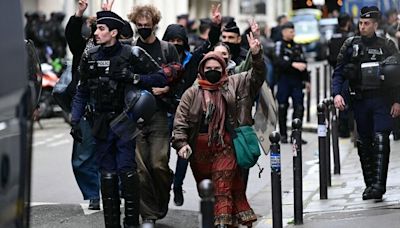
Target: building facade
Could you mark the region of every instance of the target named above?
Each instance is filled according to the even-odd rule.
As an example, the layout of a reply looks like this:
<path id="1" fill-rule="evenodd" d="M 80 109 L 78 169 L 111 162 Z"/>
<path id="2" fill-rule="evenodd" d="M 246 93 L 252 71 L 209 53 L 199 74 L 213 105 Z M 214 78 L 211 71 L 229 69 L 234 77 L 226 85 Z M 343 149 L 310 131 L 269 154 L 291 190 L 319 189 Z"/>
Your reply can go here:
<path id="1" fill-rule="evenodd" d="M 162 16 L 157 34 L 161 38 L 165 30 L 168 25 L 176 22 L 176 15 L 189 13 L 191 19 L 198 19 L 210 16 L 210 9 L 212 4 L 217 4 L 221 3 L 222 7 L 222 14 L 225 16 L 234 16 L 242 32 L 248 27 L 247 23 L 248 19 L 253 18 L 262 23 L 266 23 L 270 26 L 276 25 L 276 16 L 283 14 L 290 14 L 292 7 L 292 0 L 286 0 L 203 0 L 115 0 L 113 10 L 124 18 L 131 10 L 134 5 L 139 4 L 153 4 L 160 9 Z M 23 8 L 24 12 L 31 11 L 42 11 L 48 15 L 52 12 L 57 11 L 61 11 L 66 13 L 66 22 L 69 16 L 74 14 L 76 8 L 77 0 L 23 0 Z M 89 7 L 86 13 L 88 15 L 94 15 L 100 8 L 101 4 L 105 0 L 89 0 Z"/>

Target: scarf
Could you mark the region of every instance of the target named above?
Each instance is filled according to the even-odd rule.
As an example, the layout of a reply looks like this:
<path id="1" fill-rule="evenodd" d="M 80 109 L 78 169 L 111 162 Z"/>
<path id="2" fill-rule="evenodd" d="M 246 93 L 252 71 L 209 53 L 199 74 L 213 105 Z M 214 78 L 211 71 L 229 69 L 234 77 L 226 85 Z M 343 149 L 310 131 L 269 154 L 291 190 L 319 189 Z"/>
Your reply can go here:
<path id="1" fill-rule="evenodd" d="M 205 123 L 208 124 L 208 147 L 215 143 L 218 145 L 225 145 L 223 138 L 225 130 L 225 125 L 226 103 L 222 95 L 220 88 L 226 80 L 221 80 L 215 84 L 212 84 L 206 80 L 198 80 L 201 89 L 203 93 L 203 110 L 206 113 L 205 118 Z"/>
<path id="2" fill-rule="evenodd" d="M 203 95 L 203 110 L 206 114 L 205 119 L 205 123 L 208 124 L 208 146 L 215 145 L 225 145 L 223 138 L 225 131 L 225 118 L 227 107 L 227 105 L 221 91 L 221 87 L 228 81 L 228 77 L 226 73 L 226 64 L 224 60 L 220 54 L 214 52 L 210 52 L 205 55 L 199 65 L 199 69 L 198 80 L 199 86 L 202 91 Z M 218 82 L 213 84 L 206 80 L 204 76 L 204 67 L 206 62 L 211 59 L 217 60 L 221 64 L 223 71 L 221 78 Z"/>

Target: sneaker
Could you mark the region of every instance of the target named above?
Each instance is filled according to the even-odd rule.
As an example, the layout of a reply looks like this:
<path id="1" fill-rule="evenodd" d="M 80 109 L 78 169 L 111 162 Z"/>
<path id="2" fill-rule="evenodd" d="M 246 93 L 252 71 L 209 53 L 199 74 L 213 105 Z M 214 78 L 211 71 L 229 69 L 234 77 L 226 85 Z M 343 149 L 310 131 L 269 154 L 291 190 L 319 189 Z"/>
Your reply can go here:
<path id="1" fill-rule="evenodd" d="M 88 209 L 91 210 L 100 210 L 100 199 L 92 199 L 89 201 L 89 205 Z"/>
<path id="2" fill-rule="evenodd" d="M 174 194 L 174 202 L 176 206 L 182 206 L 184 202 L 183 191 L 181 187 L 179 189 L 179 187 L 177 188 L 173 188 Z"/>

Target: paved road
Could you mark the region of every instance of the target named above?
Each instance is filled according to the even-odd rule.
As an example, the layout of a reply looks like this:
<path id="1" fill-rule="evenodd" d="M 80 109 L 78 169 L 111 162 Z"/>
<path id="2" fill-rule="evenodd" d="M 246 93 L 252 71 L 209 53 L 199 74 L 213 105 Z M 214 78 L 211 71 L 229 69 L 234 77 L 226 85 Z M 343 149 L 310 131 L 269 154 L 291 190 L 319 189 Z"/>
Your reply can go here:
<path id="1" fill-rule="evenodd" d="M 94 224 L 102 225 L 102 212 L 94 213 L 87 210 L 87 202 L 83 201 L 82 197 L 74 178 L 70 162 L 72 146 L 72 140 L 69 134 L 69 126 L 63 122 L 62 118 L 56 118 L 41 121 L 44 129 L 40 129 L 35 125 L 33 160 L 32 187 L 32 223 L 33 227 L 77 227 L 76 224 L 80 224 L 79 227 L 93 227 Z M 256 166 L 251 170 L 247 194 L 251 204 L 257 214 L 261 217 L 267 217 L 270 213 L 271 204 L 269 156 L 263 155 L 259 161 L 260 165 L 264 170 L 261 174 L 261 178 L 258 177 L 259 170 Z M 183 227 L 188 227 L 187 224 L 194 224 L 194 228 L 198 222 L 199 199 L 196 188 L 195 182 L 189 168 L 187 177 L 184 184 L 185 195 L 185 204 L 181 207 L 177 207 L 170 203 L 170 211 L 166 218 L 158 223 L 169 225 L 188 220 Z M 290 145 L 282 145 L 282 189 L 284 194 L 291 191 L 292 187 L 292 154 Z M 304 160 L 304 174 L 311 167 L 315 167 L 317 156 L 316 135 L 311 133 L 304 133 L 304 137 L 311 142 L 303 148 Z M 171 152 L 170 167 L 174 170 L 176 162 L 176 156 L 174 151 Z"/>
<path id="2" fill-rule="evenodd" d="M 39 129 L 38 125 L 35 125 L 33 160 L 32 187 L 32 227 L 103 227 L 102 212 L 87 211 L 87 202 L 83 201 L 82 197 L 74 178 L 71 165 L 72 138 L 69 134 L 69 127 L 60 117 L 41 121 L 44 129 Z M 260 166 L 264 169 L 259 178 L 259 169 L 255 167 L 251 169 L 247 194 L 250 203 L 262 222 L 270 218 L 271 198 L 269 156 L 263 155 L 259 161 Z M 189 170 L 184 185 L 185 204 L 181 207 L 176 207 L 171 201 L 169 213 L 166 218 L 158 222 L 159 227 L 198 227 L 199 198 L 193 176 Z M 304 132 L 303 137 L 310 143 L 303 147 L 303 175 L 317 168 L 318 155 L 317 137 L 315 133 L 308 133 Z M 292 145 L 282 145 L 282 189 L 284 198 L 292 193 Z M 312 94 L 311 107 L 312 117 L 309 126 L 315 127 L 316 100 L 314 90 Z M 172 149 L 170 162 L 170 166 L 174 171 L 176 162 L 176 153 Z M 315 67 L 323 65 L 319 62 L 310 64 L 309 69 L 314 72 Z M 304 181 L 304 189 L 313 188 L 315 184 Z M 311 73 L 312 81 L 315 81 L 315 73 Z M 257 227 L 269 227 L 260 223 Z M 315 82 L 312 89 L 315 90 Z"/>

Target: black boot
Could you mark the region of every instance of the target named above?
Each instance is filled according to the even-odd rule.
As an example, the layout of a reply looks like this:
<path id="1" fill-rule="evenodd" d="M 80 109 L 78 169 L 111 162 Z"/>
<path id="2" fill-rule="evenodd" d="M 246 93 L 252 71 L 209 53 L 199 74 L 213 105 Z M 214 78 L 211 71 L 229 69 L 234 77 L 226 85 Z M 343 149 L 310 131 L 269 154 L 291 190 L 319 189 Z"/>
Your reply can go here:
<path id="1" fill-rule="evenodd" d="M 374 140 L 374 151 L 375 159 L 374 157 L 375 167 L 375 176 L 371 191 L 372 199 L 378 200 L 382 200 L 382 196 L 386 191 L 386 185 L 388 169 L 389 162 L 390 148 L 389 133 L 376 132 Z"/>
<path id="2" fill-rule="evenodd" d="M 174 195 L 174 202 L 176 206 L 182 206 L 184 202 L 183 191 L 182 186 L 179 186 L 175 187 L 175 185 L 173 189 Z"/>
<path id="3" fill-rule="evenodd" d="M 140 209 L 139 211 L 140 202 L 139 179 L 138 175 L 136 171 L 129 171 L 120 175 L 122 191 L 122 199 L 123 197 L 125 202 L 124 205 L 125 209 L 124 228 L 134 228 L 139 227 L 140 223 L 139 222 L 139 217 Z"/>
<path id="4" fill-rule="evenodd" d="M 374 165 L 372 155 L 373 157 L 372 144 L 371 140 L 365 139 L 358 139 L 357 142 L 358 154 L 360 158 L 361 166 L 366 187 L 362 195 L 362 199 L 364 200 L 371 199 L 372 196 L 370 195 L 371 187 L 374 181 L 374 170 L 375 170 L 373 166 Z"/>
<path id="5" fill-rule="evenodd" d="M 287 124 L 286 126 L 287 118 L 287 113 L 288 105 L 284 104 L 279 104 L 279 108 L 278 112 L 279 116 L 279 128 L 281 139 L 281 143 L 288 143 L 287 134 Z"/>
<path id="6" fill-rule="evenodd" d="M 120 228 L 120 199 L 118 185 L 118 176 L 114 173 L 102 173 L 101 178 L 101 189 L 104 215 L 105 225 L 106 228 Z"/>

